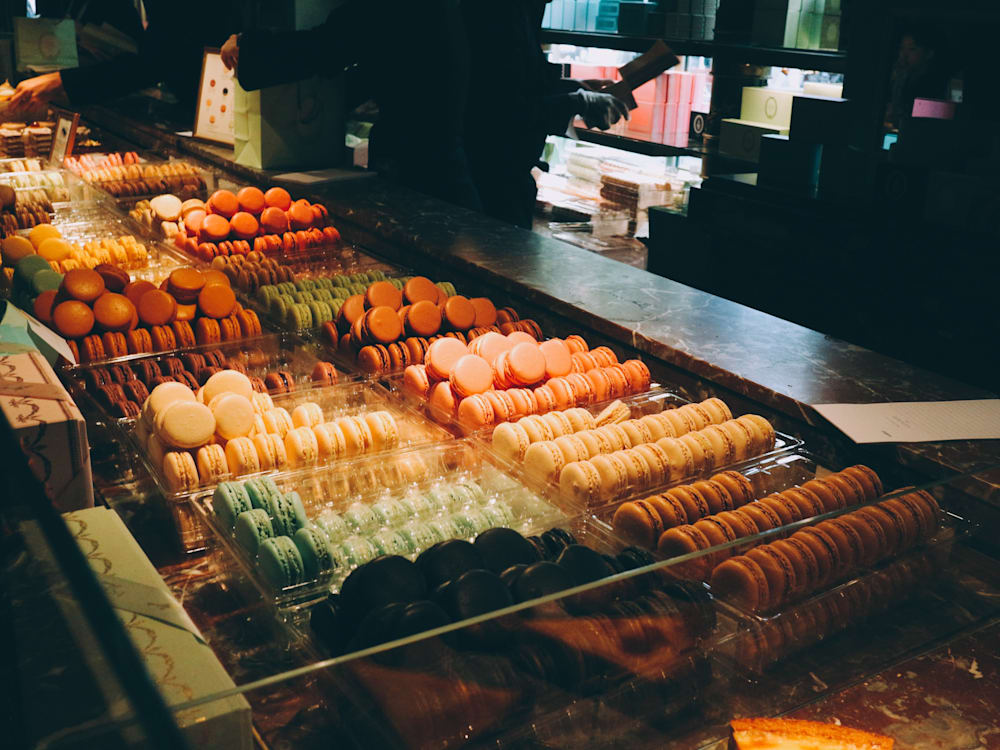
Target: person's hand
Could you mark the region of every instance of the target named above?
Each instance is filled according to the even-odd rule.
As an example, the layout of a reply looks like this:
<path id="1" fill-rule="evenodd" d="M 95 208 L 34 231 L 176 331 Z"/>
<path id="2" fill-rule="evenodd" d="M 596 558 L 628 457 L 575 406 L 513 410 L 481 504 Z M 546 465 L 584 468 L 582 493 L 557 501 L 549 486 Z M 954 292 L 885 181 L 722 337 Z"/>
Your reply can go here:
<path id="1" fill-rule="evenodd" d="M 221 58 L 227 69 L 234 70 L 237 68 L 239 59 L 239 35 L 233 34 L 226 40 L 221 49 Z"/>
<path id="2" fill-rule="evenodd" d="M 54 99 L 61 98 L 64 94 L 60 72 L 53 72 L 27 79 L 18 84 L 12 97 L 8 103 L 8 114 L 26 112 L 49 103 Z"/>
<path id="3" fill-rule="evenodd" d="M 606 130 L 622 118 L 628 119 L 629 115 L 626 103 L 611 94 L 580 89 L 575 94 L 579 102 L 578 114 L 582 116 L 587 127 Z"/>
<path id="4" fill-rule="evenodd" d="M 612 79 L 585 79 L 580 82 L 583 87 L 592 91 L 601 91 L 617 82 Z"/>

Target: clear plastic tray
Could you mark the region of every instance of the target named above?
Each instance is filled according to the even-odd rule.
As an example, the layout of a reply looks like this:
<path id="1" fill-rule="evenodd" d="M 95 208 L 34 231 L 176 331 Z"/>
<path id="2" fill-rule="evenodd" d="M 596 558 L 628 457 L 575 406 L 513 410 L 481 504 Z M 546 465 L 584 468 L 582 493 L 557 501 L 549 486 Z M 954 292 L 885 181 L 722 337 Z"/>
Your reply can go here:
<path id="1" fill-rule="evenodd" d="M 380 500 L 399 499 L 412 495 L 446 497 L 445 489 L 458 483 L 474 482 L 483 492 L 478 496 L 466 495 L 464 505 L 428 504 L 419 515 L 401 515 L 390 522 L 371 515 L 368 524 L 346 532 L 350 539 L 374 558 L 376 547 L 360 541 L 403 526 L 410 521 L 442 521 L 442 538 L 473 538 L 477 532 L 445 520 L 456 513 L 503 504 L 510 513 L 507 523 L 497 523 L 484 516 L 491 525 L 507 525 L 529 535 L 562 524 L 572 510 L 563 507 L 499 463 L 472 441 L 456 441 L 365 457 L 276 476 L 274 480 L 283 492 L 297 491 L 302 499 L 310 520 L 315 522 L 325 510 L 343 513 L 356 503 L 367 507 Z M 236 574 L 248 580 L 279 607 L 297 609 L 308 605 L 337 590 L 345 577 L 358 564 L 345 554 L 341 557 L 340 566 L 328 576 L 277 590 L 259 573 L 254 560 L 236 543 L 231 531 L 220 526 L 212 507 L 212 494 L 206 490 L 195 495 L 192 502 L 195 510 L 204 517 L 228 555 L 239 566 Z M 414 559 L 420 549 L 396 551 Z M 602 529 L 595 529 L 604 538 L 611 537 Z"/>
<path id="2" fill-rule="evenodd" d="M 255 339 L 251 342 L 236 341 L 198 346 L 183 352 L 197 354 L 211 351 L 220 353 L 229 361 L 234 361 L 245 367 L 247 375 L 263 378 L 269 373 L 283 371 L 292 375 L 296 392 L 325 386 L 312 380 L 312 370 L 319 361 L 327 361 L 324 350 L 316 344 L 288 334 L 270 334 Z M 63 379 L 76 401 L 88 404 L 107 421 L 129 423 L 135 419 L 114 415 L 97 394 L 89 389 L 87 372 L 97 369 L 109 369 L 110 363 L 98 363 L 69 366 L 62 370 Z M 162 372 L 165 361 L 178 355 L 168 353 L 134 355 L 114 361 L 114 363 L 133 369 L 138 377 L 145 361 L 156 364 Z M 359 380 L 358 376 L 349 374 L 338 368 L 338 383 L 347 383 Z"/>
<path id="3" fill-rule="evenodd" d="M 290 414 L 299 403 L 317 402 L 323 411 L 324 422 L 343 416 L 348 416 L 382 410 L 389 411 L 395 419 L 399 431 L 398 446 L 392 450 L 368 454 L 374 456 L 447 440 L 451 437 L 444 431 L 418 414 L 392 400 L 384 389 L 370 382 L 351 382 L 331 386 L 301 390 L 273 396 L 274 407 L 284 407 Z M 206 490 L 214 490 L 216 483 L 199 486 L 196 490 L 173 490 L 167 483 L 160 466 L 155 465 L 142 442 L 141 428 L 138 420 L 120 421 L 119 426 L 168 501 L 179 502 L 188 500 L 197 493 Z M 281 477 L 300 470 L 288 468 L 280 471 L 261 472 L 244 476 L 243 480 L 260 476 Z M 334 460 L 329 465 L 340 466 L 344 460 Z M 221 481 L 228 481 L 233 478 L 226 474 Z"/>
<path id="4" fill-rule="evenodd" d="M 693 475 L 662 484 L 648 487 L 627 486 L 619 497 L 609 501 L 598 501 L 590 506 L 596 511 L 602 508 L 611 508 L 611 511 L 623 502 L 642 498 L 714 473 L 731 469 L 746 470 L 770 458 L 783 455 L 801 446 L 803 442 L 796 437 L 775 431 L 776 438 L 774 447 L 769 451 L 742 461 L 712 468 Z M 632 418 L 658 413 L 687 404 L 691 402 L 660 385 L 654 384 L 649 391 L 620 399 L 622 403 L 628 407 Z M 492 428 L 476 432 L 476 437 L 492 447 Z M 612 402 L 608 401 L 589 405 L 584 407 L 596 416 Z M 397 387 L 396 392 L 403 394 L 403 398 L 413 401 L 413 397 Z M 549 484 L 558 491 L 558 478 Z"/>
<path id="5" fill-rule="evenodd" d="M 750 612 L 728 601 L 715 598 L 720 620 L 715 650 L 736 668 L 757 675 L 772 664 L 883 611 L 917 593 L 924 594 L 933 587 L 936 575 L 947 569 L 954 545 L 970 534 L 973 527 L 969 520 L 946 510 L 940 515 L 941 525 L 930 539 L 871 567 L 860 568 L 848 578 L 769 614 Z"/>
<path id="6" fill-rule="evenodd" d="M 588 404 L 579 405 L 596 415 L 615 401 L 620 401 L 628 407 L 632 413 L 631 418 L 635 418 L 648 414 L 657 413 L 663 410 L 688 403 L 685 399 L 669 390 L 666 386 L 653 382 L 645 392 Z M 389 388 L 401 399 L 427 414 L 429 418 L 442 424 L 457 435 L 473 436 L 489 445 L 495 425 L 482 427 L 464 422 L 455 415 L 445 422 L 433 415 L 426 401 L 404 387 L 404 374 L 396 371 L 384 378 Z"/>

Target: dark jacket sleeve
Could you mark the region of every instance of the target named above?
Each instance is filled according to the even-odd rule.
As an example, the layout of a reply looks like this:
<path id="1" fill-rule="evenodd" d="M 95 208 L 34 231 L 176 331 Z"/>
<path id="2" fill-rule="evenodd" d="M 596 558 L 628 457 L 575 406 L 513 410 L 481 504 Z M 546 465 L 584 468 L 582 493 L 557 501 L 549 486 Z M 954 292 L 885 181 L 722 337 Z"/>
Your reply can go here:
<path id="1" fill-rule="evenodd" d="M 547 63 L 540 48 L 532 17 L 525 12 L 524 0 L 496 3 L 491 0 L 464 0 L 463 9 L 473 60 L 473 96 L 477 101 L 477 111 L 469 114 L 482 120 L 495 117 L 502 112 L 525 123 L 518 128 L 524 132 L 562 134 L 578 108 L 578 101 L 571 93 L 562 89 L 558 67 Z M 484 111 L 491 106 L 494 112 Z"/>
<path id="2" fill-rule="evenodd" d="M 239 48 L 238 79 L 244 89 L 253 90 L 303 79 L 318 74 L 334 75 L 358 59 L 364 52 L 365 41 L 370 41 L 364 30 L 370 28 L 371 21 L 370 0 L 348 0 L 348 2 L 332 11 L 324 23 L 310 30 L 286 32 L 253 31 L 242 34 Z"/>

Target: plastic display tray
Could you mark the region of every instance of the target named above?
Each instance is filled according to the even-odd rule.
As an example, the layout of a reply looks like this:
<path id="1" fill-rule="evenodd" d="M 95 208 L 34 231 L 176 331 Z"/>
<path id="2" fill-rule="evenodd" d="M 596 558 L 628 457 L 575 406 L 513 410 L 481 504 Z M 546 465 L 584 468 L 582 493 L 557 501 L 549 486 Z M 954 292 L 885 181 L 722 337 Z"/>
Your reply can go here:
<path id="1" fill-rule="evenodd" d="M 370 506 L 380 500 L 429 496 L 445 502 L 428 501 L 422 512 L 386 520 L 378 519 L 349 530 L 339 544 L 348 539 L 368 560 L 383 552 L 377 547 L 385 541 L 365 543 L 381 533 L 401 528 L 411 521 L 440 522 L 442 538 L 473 538 L 477 532 L 448 520 L 457 513 L 503 505 L 510 512 L 509 521 L 490 525 L 507 525 L 529 535 L 563 523 L 574 509 L 561 507 L 556 499 L 549 498 L 471 441 L 455 441 L 353 459 L 275 476 L 274 481 L 283 492 L 298 491 L 311 521 L 319 519 L 325 510 L 349 514 L 353 505 Z M 212 494 L 206 490 L 195 494 L 192 506 L 204 517 L 236 568 L 237 575 L 248 581 L 279 608 L 299 609 L 337 590 L 345 577 L 358 564 L 352 553 L 340 555 L 340 564 L 329 576 L 276 590 L 260 573 L 253 558 L 235 542 L 231 531 L 220 526 L 212 507 Z M 450 487 L 472 482 L 481 490 L 481 494 L 462 494 L 462 504 L 448 505 Z M 422 548 L 397 549 L 393 552 L 414 558 Z M 594 532 L 610 538 L 603 529 Z"/>
<path id="2" fill-rule="evenodd" d="M 328 361 L 323 348 L 299 337 L 287 334 L 269 334 L 252 340 L 203 345 L 188 349 L 184 353 L 202 354 L 209 351 L 221 353 L 228 361 L 237 362 L 245 368 L 247 375 L 263 378 L 269 373 L 283 371 L 293 376 L 295 391 L 302 391 L 325 386 L 312 380 L 312 370 L 319 361 Z M 87 405 L 108 422 L 132 423 L 135 418 L 121 417 L 113 413 L 98 394 L 88 389 L 88 372 L 98 369 L 107 370 L 113 363 L 129 368 L 138 375 L 146 362 L 155 363 L 163 375 L 169 373 L 168 359 L 177 357 L 177 352 L 133 355 L 104 363 L 69 366 L 61 370 L 62 377 L 76 401 Z M 338 384 L 355 382 L 360 378 L 338 368 Z"/>

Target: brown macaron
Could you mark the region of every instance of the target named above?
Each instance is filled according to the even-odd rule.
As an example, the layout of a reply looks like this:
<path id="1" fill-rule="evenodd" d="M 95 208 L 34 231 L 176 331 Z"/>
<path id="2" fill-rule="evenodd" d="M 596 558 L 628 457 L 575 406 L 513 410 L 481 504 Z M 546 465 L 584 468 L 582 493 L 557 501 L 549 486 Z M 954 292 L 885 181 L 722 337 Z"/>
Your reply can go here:
<path id="1" fill-rule="evenodd" d="M 683 506 L 689 524 L 710 514 L 709 506 L 701 494 L 688 485 L 682 485 L 668 490 L 663 494 L 674 498 Z"/>
<path id="2" fill-rule="evenodd" d="M 434 302 L 422 300 L 411 304 L 407 309 L 405 317 L 405 327 L 411 335 L 425 337 L 435 335 L 439 332 L 442 324 L 442 314 L 440 309 Z"/>
<path id="3" fill-rule="evenodd" d="M 700 529 L 691 524 L 687 524 L 665 530 L 658 540 L 657 551 L 662 555 L 668 558 L 681 556 L 709 548 L 712 544 Z M 699 557 L 677 566 L 679 571 L 698 580 L 705 580 L 709 572 L 709 561 L 703 557 Z"/>
<path id="4" fill-rule="evenodd" d="M 842 491 L 835 485 L 827 482 L 822 479 L 814 479 L 806 482 L 802 485 L 802 489 L 807 489 L 820 498 L 825 511 L 828 512 L 847 507 L 847 501 Z"/>
<path id="5" fill-rule="evenodd" d="M 767 608 L 772 609 L 787 601 L 797 591 L 798 585 L 794 566 L 785 553 L 778 549 L 772 544 L 765 544 L 748 551 L 745 555 L 759 564 L 767 579 L 770 595 Z"/>
<path id="6" fill-rule="evenodd" d="M 656 495 L 646 498 L 657 511 L 660 515 L 664 529 L 671 528 L 689 523 L 684 507 L 677 498 L 664 494 L 662 495 Z"/>
<path id="7" fill-rule="evenodd" d="M 799 487 L 795 487 L 778 493 L 784 498 L 795 504 L 799 511 L 801 518 L 809 518 L 823 514 L 825 512 L 823 504 L 819 497 L 814 493 L 809 490 Z"/>
<path id="8" fill-rule="evenodd" d="M 773 494 L 759 500 L 758 502 L 772 509 L 780 518 L 783 525 L 787 525 L 795 522 L 801 519 L 801 515 L 797 506 L 789 500 L 777 494 Z"/>
<path id="9" fill-rule="evenodd" d="M 643 500 L 623 503 L 616 511 L 612 520 L 613 527 L 627 539 L 644 548 L 653 548 L 663 532 L 663 524 L 659 514 L 650 502 Z"/>
<path id="10" fill-rule="evenodd" d="M 818 588 L 820 577 L 820 565 L 811 549 L 807 544 L 793 537 L 773 542 L 774 546 L 785 554 L 795 567 L 798 587 L 796 596 L 808 595 Z"/>
<path id="11" fill-rule="evenodd" d="M 778 528 L 783 525 L 782 519 L 773 509 L 766 505 L 755 501 L 742 506 L 736 511 L 734 511 L 751 519 L 760 532 L 767 531 Z"/>
<path id="12" fill-rule="evenodd" d="M 788 541 L 793 542 L 797 545 L 803 545 L 809 548 L 816 565 L 814 587 L 818 589 L 831 580 L 833 573 L 833 559 L 827 547 L 817 535 L 803 533 L 799 531 L 789 537 Z"/>
<path id="13" fill-rule="evenodd" d="M 713 475 L 710 480 L 717 482 L 727 489 L 736 507 L 739 507 L 755 499 L 755 494 L 753 486 L 748 478 L 738 472 L 730 470 Z"/>
<path id="14" fill-rule="evenodd" d="M 857 532 L 849 525 L 838 519 L 832 519 L 822 522 L 815 527 L 829 534 L 836 544 L 840 555 L 842 572 L 846 574 L 852 572 L 857 569 L 864 557 L 863 542 Z"/>
<path id="15" fill-rule="evenodd" d="M 708 505 L 711 513 L 717 513 L 728 510 L 732 510 L 735 506 L 732 498 L 727 489 L 720 483 L 710 480 L 701 480 L 692 483 L 690 487 L 700 493 Z"/>
<path id="16" fill-rule="evenodd" d="M 768 578 L 765 572 L 756 561 L 744 555 L 731 558 L 723 562 L 714 569 L 711 578 L 711 585 L 714 595 L 724 600 L 729 601 L 749 611 L 757 612 L 767 608 L 771 598 Z"/>
<path id="17" fill-rule="evenodd" d="M 876 499 L 882 495 L 883 491 L 883 486 L 881 480 L 876 472 L 866 465 L 858 464 L 845 469 L 840 473 L 849 475 L 857 480 L 865 488 L 865 500 L 871 500 Z"/>
<path id="18" fill-rule="evenodd" d="M 377 281 L 370 285 L 367 289 L 364 296 L 364 300 L 366 307 L 373 308 L 381 306 L 385 306 L 390 308 L 395 312 L 403 305 L 403 293 L 394 286 L 389 281 Z"/>

